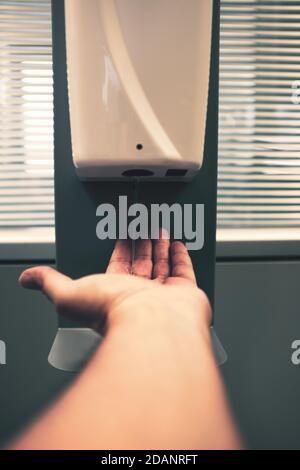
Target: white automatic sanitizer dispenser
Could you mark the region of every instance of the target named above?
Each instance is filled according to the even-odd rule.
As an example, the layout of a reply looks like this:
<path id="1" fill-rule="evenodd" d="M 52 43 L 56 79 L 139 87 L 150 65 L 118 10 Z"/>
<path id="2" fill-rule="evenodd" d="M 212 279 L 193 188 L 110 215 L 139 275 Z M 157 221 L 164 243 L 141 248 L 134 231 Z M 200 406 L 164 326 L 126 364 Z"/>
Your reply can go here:
<path id="1" fill-rule="evenodd" d="M 150 179 L 182 180 L 191 179 L 201 167 L 203 158 L 206 123 L 210 65 L 213 0 L 65 0 L 67 63 L 72 147 L 74 164 L 79 177 L 85 180 L 117 179 L 121 180 L 131 177 Z"/>

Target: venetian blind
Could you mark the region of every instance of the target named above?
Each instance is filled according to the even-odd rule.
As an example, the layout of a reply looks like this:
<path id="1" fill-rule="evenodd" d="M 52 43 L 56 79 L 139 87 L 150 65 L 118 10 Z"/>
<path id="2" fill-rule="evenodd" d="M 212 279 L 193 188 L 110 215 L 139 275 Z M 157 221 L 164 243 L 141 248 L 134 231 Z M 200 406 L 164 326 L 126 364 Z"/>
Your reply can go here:
<path id="1" fill-rule="evenodd" d="M 258 0 L 228 1 L 221 0 L 220 75 L 220 119 L 219 142 L 218 211 L 218 228 L 291 228 L 300 227 L 300 52 L 300 2 L 296 0 L 282 1 Z"/>
<path id="2" fill-rule="evenodd" d="M 0 231 L 10 230 L 15 232 L 34 227 L 52 227 L 54 222 L 53 181 L 53 107 L 51 36 L 51 0 L 25 1 L 0 0 Z"/>

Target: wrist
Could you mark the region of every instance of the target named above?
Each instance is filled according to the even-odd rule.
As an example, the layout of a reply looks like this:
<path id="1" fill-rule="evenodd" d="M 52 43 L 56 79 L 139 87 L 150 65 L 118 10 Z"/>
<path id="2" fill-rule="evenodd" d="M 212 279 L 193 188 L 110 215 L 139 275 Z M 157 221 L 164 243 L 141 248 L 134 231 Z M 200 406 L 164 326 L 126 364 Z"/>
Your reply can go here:
<path id="1" fill-rule="evenodd" d="M 137 332 L 148 335 L 152 333 L 159 332 L 171 334 L 177 332 L 183 335 L 196 332 L 207 339 L 209 336 L 209 329 L 211 321 L 211 310 L 209 302 L 201 296 L 201 302 L 197 299 L 192 298 L 188 300 L 179 298 L 170 300 L 153 298 L 142 299 L 131 299 L 130 302 L 125 302 L 116 308 L 111 310 L 108 315 L 108 333 L 118 329 Z M 206 297 L 204 293 L 200 294 Z"/>

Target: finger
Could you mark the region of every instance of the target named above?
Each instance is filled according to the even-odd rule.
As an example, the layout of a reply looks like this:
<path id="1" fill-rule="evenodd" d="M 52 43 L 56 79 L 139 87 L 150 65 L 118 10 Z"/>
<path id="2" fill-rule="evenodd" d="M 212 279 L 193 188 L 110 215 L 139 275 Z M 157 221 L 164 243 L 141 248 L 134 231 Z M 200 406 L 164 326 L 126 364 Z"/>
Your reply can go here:
<path id="1" fill-rule="evenodd" d="M 179 241 L 172 242 L 171 249 L 172 275 L 172 276 L 181 278 L 186 279 L 196 284 L 196 280 L 193 267 L 192 262 L 187 249 L 183 243 Z"/>
<path id="2" fill-rule="evenodd" d="M 153 279 L 155 279 L 162 283 L 169 277 L 170 273 L 170 265 L 169 250 L 170 246 L 169 235 L 167 232 L 162 230 L 160 233 L 159 239 L 153 242 L 153 257 L 154 261 L 153 272 Z"/>
<path id="3" fill-rule="evenodd" d="M 20 284 L 25 288 L 30 289 L 41 290 L 55 305 L 62 298 L 70 298 L 71 288 L 73 281 L 69 277 L 62 274 L 50 267 L 46 266 L 40 266 L 25 270 L 21 275 L 19 279 Z"/>
<path id="4" fill-rule="evenodd" d="M 132 255 L 131 244 L 132 244 L 131 240 L 117 240 L 117 241 L 107 268 L 107 273 L 118 273 L 131 274 L 131 261 Z"/>
<path id="5" fill-rule="evenodd" d="M 146 278 L 151 279 L 152 275 L 152 244 L 151 240 L 147 239 L 148 240 L 137 240 L 135 250 L 134 256 L 134 260 L 132 264 L 132 274 L 137 276 Z"/>
<path id="6" fill-rule="evenodd" d="M 23 287 L 42 291 L 55 306 L 58 313 L 72 320 L 81 322 L 96 321 L 100 324 L 104 317 L 100 315 L 102 309 L 105 314 L 105 306 L 109 292 L 109 285 L 102 287 L 103 294 L 101 297 L 101 302 L 96 298 L 99 291 L 97 276 L 89 276 L 75 281 L 52 268 L 44 266 L 40 266 L 26 270 L 20 275 L 19 282 Z M 91 278 L 95 279 L 93 287 Z"/>

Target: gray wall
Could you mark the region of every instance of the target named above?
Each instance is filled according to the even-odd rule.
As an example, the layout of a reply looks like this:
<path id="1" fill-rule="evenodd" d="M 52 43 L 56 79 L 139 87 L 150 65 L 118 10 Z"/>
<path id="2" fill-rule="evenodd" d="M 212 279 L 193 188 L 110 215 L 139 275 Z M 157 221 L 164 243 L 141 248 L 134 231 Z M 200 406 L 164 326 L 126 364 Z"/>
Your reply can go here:
<path id="1" fill-rule="evenodd" d="M 216 328 L 230 359 L 221 369 L 224 376 L 233 409 L 247 443 L 252 448 L 300 448 L 300 403 L 298 399 L 300 392 L 300 367 L 293 366 L 290 360 L 292 340 L 300 338 L 299 296 L 300 262 L 247 262 L 233 263 L 217 263 L 216 304 Z M 0 338 L 7 342 L 7 366 L 0 366 L 0 440 L 4 441 L 58 394 L 75 376 L 51 368 L 47 362 L 47 355 L 56 332 L 56 317 L 50 304 L 39 293 L 21 290 L 16 281 L 24 266 L 5 265 L 0 267 L 0 310 Z"/>

